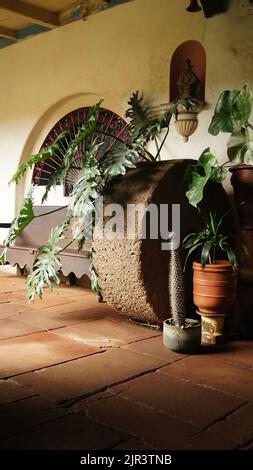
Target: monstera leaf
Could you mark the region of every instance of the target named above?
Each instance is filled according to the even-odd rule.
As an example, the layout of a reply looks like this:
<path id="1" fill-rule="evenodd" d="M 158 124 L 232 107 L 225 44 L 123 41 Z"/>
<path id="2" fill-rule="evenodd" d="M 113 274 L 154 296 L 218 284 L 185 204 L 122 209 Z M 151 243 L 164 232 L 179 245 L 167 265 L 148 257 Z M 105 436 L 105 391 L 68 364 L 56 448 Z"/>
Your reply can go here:
<path id="1" fill-rule="evenodd" d="M 215 156 L 211 153 L 209 147 L 202 152 L 202 153 L 198 161 L 195 165 L 188 165 L 186 169 L 185 179 L 188 184 L 189 190 L 185 193 L 191 205 L 195 207 L 199 204 L 203 197 L 203 192 L 206 185 L 209 180 L 219 183 L 223 180 L 225 176 L 225 172 L 219 164 Z"/>
<path id="2" fill-rule="evenodd" d="M 247 126 L 248 120 L 251 112 L 252 102 L 252 92 L 246 84 L 242 90 L 226 90 L 222 93 L 218 99 L 215 109 L 213 118 L 209 127 L 209 133 L 213 135 L 217 135 L 221 132 L 228 132 L 232 133 L 236 130 L 240 130 L 242 127 Z"/>
<path id="3" fill-rule="evenodd" d="M 15 182 L 17 185 L 22 177 L 23 177 L 29 167 L 30 168 L 36 164 L 47 160 L 54 156 L 58 156 L 59 154 L 60 142 L 68 133 L 68 131 L 65 131 L 60 134 L 57 138 L 51 145 L 47 147 L 43 147 L 38 153 L 38 154 L 30 156 L 27 160 L 20 165 L 17 171 L 14 175 L 10 181 L 10 183 Z"/>
<path id="4" fill-rule="evenodd" d="M 5 264 L 6 260 L 6 256 L 7 248 L 9 248 L 15 240 L 21 233 L 29 224 L 35 217 L 33 210 L 33 203 L 32 192 L 30 192 L 25 199 L 21 208 L 19 214 L 13 221 L 10 228 L 6 238 L 3 244 L 5 248 L 4 248 L 3 252 L 0 257 L 0 264 Z"/>
<path id="5" fill-rule="evenodd" d="M 52 280 L 58 285 L 60 283 L 60 279 L 57 273 L 61 268 L 61 263 L 57 256 L 62 249 L 59 242 L 64 237 L 64 233 L 69 224 L 70 219 L 66 219 L 61 225 L 52 229 L 48 242 L 40 247 L 39 247 L 36 258 L 34 262 L 31 270 L 27 278 L 26 284 L 27 288 L 27 298 L 29 302 L 34 302 L 36 293 L 41 300 L 43 294 L 43 290 L 46 286 L 52 291 Z"/>

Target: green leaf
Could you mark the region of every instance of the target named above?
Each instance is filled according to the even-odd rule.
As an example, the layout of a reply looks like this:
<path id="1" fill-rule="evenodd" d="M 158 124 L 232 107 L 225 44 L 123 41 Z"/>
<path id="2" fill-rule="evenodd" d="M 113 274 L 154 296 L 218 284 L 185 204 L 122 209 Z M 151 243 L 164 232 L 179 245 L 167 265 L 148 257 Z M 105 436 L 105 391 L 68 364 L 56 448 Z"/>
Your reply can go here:
<path id="1" fill-rule="evenodd" d="M 247 145 L 249 142 L 249 134 L 247 128 L 243 128 L 239 130 L 235 130 L 231 135 L 228 141 L 227 146 L 227 150 L 228 156 L 230 161 L 236 164 L 242 163 L 244 159 L 244 154 L 247 149 Z"/>
<path id="2" fill-rule="evenodd" d="M 188 253 L 185 260 L 184 265 L 183 272 L 184 270 L 185 272 L 186 266 L 188 259 L 193 252 L 203 244 L 201 243 L 197 243 L 199 244 L 194 244 L 190 249 L 188 252 Z"/>
<path id="3" fill-rule="evenodd" d="M 123 143 L 118 145 L 116 149 L 104 155 L 100 160 L 100 166 L 104 176 L 107 181 L 116 176 L 125 174 L 127 168 L 135 168 L 136 163 L 139 159 L 139 146 L 133 144 L 131 148 L 127 144 Z"/>
<path id="4" fill-rule="evenodd" d="M 60 146 L 59 144 L 62 138 L 63 139 L 69 132 L 70 131 L 65 131 L 60 134 L 59 135 L 55 141 L 51 145 L 47 147 L 43 147 L 38 154 L 30 156 L 25 162 L 21 164 L 17 171 L 12 178 L 9 183 L 15 182 L 17 184 L 24 175 L 28 168 L 30 168 L 34 165 L 40 162 L 46 161 L 47 160 L 54 156 L 54 157 L 59 158 L 59 150 Z"/>
<path id="5" fill-rule="evenodd" d="M 40 247 L 37 252 L 37 255 L 26 281 L 27 293 L 28 302 L 33 302 L 36 294 L 41 300 L 44 288 L 47 287 L 52 291 L 52 280 L 58 285 L 61 282 L 57 273 L 61 268 L 61 264 L 57 256 L 57 255 L 62 249 L 59 243 L 62 238 L 65 231 L 69 224 L 70 219 L 66 219 L 61 225 L 52 229 L 48 242 Z"/>
<path id="6" fill-rule="evenodd" d="M 186 195 L 191 205 L 192 205 L 196 208 L 203 198 L 203 192 L 206 185 L 212 174 L 214 176 L 213 170 L 219 167 L 218 161 L 215 156 L 211 153 L 209 147 L 202 152 L 196 165 L 189 165 L 186 169 L 185 175 L 185 179 L 188 183 L 189 188 Z"/>
<path id="7" fill-rule="evenodd" d="M 6 248 L 10 247 L 11 245 L 15 240 L 21 233 L 30 223 L 35 217 L 33 210 L 33 203 L 32 192 L 29 192 L 28 196 L 26 197 L 20 210 L 19 214 L 13 221 L 10 228 L 6 238 L 3 243 Z"/>
<path id="8" fill-rule="evenodd" d="M 222 92 L 217 102 L 212 120 L 208 130 L 210 134 L 217 135 L 221 132 L 228 132 L 232 133 L 236 130 L 240 130 L 242 127 L 247 126 L 248 120 L 251 112 L 252 102 L 252 92 L 246 84 L 242 90 L 226 90 Z"/>
<path id="9" fill-rule="evenodd" d="M 188 249 L 193 246 L 200 242 L 200 240 L 201 240 L 205 238 L 205 231 L 203 231 L 199 233 L 194 233 L 190 234 L 184 238 L 183 243 L 183 247 L 186 249 Z"/>
<path id="10" fill-rule="evenodd" d="M 245 150 L 245 151 L 242 157 L 242 163 L 250 165 L 253 165 L 253 142 L 250 142 L 246 145 Z"/>
<path id="11" fill-rule="evenodd" d="M 133 139 L 137 138 L 143 128 L 145 128 L 150 120 L 149 115 L 149 111 L 150 111 L 148 106 L 143 106 L 143 97 L 139 97 L 139 92 L 137 89 L 130 98 L 128 102 L 129 108 L 126 110 L 125 117 L 130 119 L 129 130 L 130 128 Z"/>
<path id="12" fill-rule="evenodd" d="M 201 258 L 201 264 L 203 268 L 204 268 L 208 261 L 210 253 L 211 247 L 212 249 L 213 244 L 212 240 L 207 240 L 209 241 L 206 241 L 202 249 Z"/>
<path id="13" fill-rule="evenodd" d="M 50 178 L 46 187 L 46 189 L 42 199 L 42 203 L 46 200 L 49 192 L 51 188 L 57 184 L 62 182 L 66 176 L 76 156 L 76 153 L 79 148 L 79 144 L 84 140 L 86 140 L 86 146 L 88 149 L 84 154 L 83 158 L 83 162 L 81 162 L 82 167 L 88 162 L 85 160 L 90 160 L 90 156 L 94 157 L 93 151 L 94 149 L 94 144 L 91 143 L 91 139 L 96 129 L 97 123 L 97 114 L 100 106 L 103 100 L 101 99 L 90 109 L 87 120 L 79 127 L 75 136 L 71 141 L 68 146 L 65 153 L 61 166 Z"/>

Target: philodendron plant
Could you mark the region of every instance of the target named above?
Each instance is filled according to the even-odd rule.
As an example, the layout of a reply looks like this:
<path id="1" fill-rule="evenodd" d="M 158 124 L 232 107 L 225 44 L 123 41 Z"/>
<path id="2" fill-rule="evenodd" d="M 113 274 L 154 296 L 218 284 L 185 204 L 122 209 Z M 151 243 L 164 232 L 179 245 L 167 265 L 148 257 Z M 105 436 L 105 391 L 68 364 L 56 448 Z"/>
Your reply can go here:
<path id="1" fill-rule="evenodd" d="M 218 99 L 209 129 L 209 133 L 215 136 L 222 132 L 231 134 L 227 143 L 227 153 L 229 160 L 220 166 L 216 157 L 210 150 L 210 148 L 205 149 L 200 156 L 197 164 L 188 166 L 186 173 L 186 180 L 189 186 L 187 193 L 186 193 L 190 203 L 196 208 L 203 197 L 203 192 L 206 185 L 209 180 L 213 182 L 220 183 L 225 179 L 228 171 L 228 167 L 232 165 L 243 164 L 253 165 L 253 140 L 251 134 L 253 127 L 248 121 L 251 115 L 253 98 L 252 92 L 246 84 L 241 90 L 224 90 Z"/>
<path id="2" fill-rule="evenodd" d="M 60 241 L 74 218 L 72 233 L 73 239 L 78 241 L 79 250 L 83 250 L 86 237 L 91 231 L 90 225 L 94 225 L 96 199 L 105 192 L 109 183 L 114 177 L 125 174 L 127 169 L 134 168 L 138 161 L 159 161 L 162 148 L 169 131 L 170 122 L 172 117 L 177 117 L 177 108 L 179 104 L 190 110 L 193 103 L 191 99 L 187 98 L 180 99 L 172 105 L 170 109 L 157 118 L 152 116 L 150 107 L 143 105 L 142 99 L 136 91 L 128 101 L 129 107 L 124 115 L 129 119 L 128 130 L 128 138 L 126 142 L 116 136 L 112 136 L 116 141 L 116 146 L 96 159 L 97 152 L 101 144 L 101 135 L 105 133 L 100 130 L 97 121 L 97 115 L 102 99 L 92 107 L 85 122 L 76 129 L 75 135 L 70 141 L 62 157 L 60 143 L 69 131 L 62 133 L 52 145 L 44 148 L 37 154 L 29 157 L 25 162 L 21 164 L 11 181 L 18 184 L 28 169 L 39 162 L 43 162 L 53 157 L 61 160 L 61 164 L 56 171 L 50 178 L 45 188 L 42 203 L 46 201 L 50 189 L 57 184 L 61 184 L 71 168 L 75 168 L 74 161 L 77 150 L 80 157 L 80 171 L 69 199 L 66 218 L 60 226 L 53 228 L 47 242 L 37 250 L 36 257 L 27 279 L 27 296 L 29 301 L 33 301 L 36 294 L 41 298 L 45 287 L 52 289 L 52 281 L 59 285 L 60 281 L 58 274 L 61 268 L 61 264 L 57 255 L 67 247 L 60 247 Z M 6 257 L 6 251 L 32 220 L 42 215 L 35 215 L 33 209 L 33 196 L 31 190 L 25 199 L 19 214 L 14 220 L 4 243 L 4 249 L 0 257 L 0 262 L 5 263 Z M 91 282 L 93 290 L 99 290 L 96 274 L 92 262 L 92 251 L 86 254 L 91 258 L 90 270 L 91 274 Z M 148 143 L 153 140 L 156 144 L 156 152 L 154 156 L 148 149 Z M 161 131 L 165 131 L 161 142 L 157 141 Z M 81 145 L 85 139 L 85 146 Z"/>
<path id="3" fill-rule="evenodd" d="M 248 85 L 246 85 L 240 90 L 226 90 L 222 92 L 218 99 L 210 126 L 209 127 L 209 133 L 215 136 L 222 132 L 231 134 L 227 144 L 227 152 L 229 160 L 231 164 L 253 164 L 253 142 L 251 134 L 253 127 L 249 122 L 249 119 L 251 114 L 253 97 L 252 92 Z"/>

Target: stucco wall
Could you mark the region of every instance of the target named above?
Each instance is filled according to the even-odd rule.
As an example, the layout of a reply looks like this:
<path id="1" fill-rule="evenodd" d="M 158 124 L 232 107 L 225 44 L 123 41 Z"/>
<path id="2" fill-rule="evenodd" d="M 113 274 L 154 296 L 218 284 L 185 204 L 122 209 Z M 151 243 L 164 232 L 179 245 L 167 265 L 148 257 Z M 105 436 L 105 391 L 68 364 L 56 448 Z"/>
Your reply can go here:
<path id="1" fill-rule="evenodd" d="M 28 155 L 38 149 L 47 133 L 56 121 L 66 113 L 78 107 L 92 104 L 101 96 L 105 97 L 104 105 L 123 116 L 127 100 L 134 90 L 139 89 L 156 104 L 168 101 L 169 85 L 169 66 L 172 55 L 177 46 L 184 41 L 191 39 L 200 41 L 205 48 L 207 57 L 206 92 L 206 106 L 199 115 L 199 127 L 188 143 L 184 143 L 171 127 L 162 158 L 197 157 L 204 148 L 210 145 L 221 161 L 225 159 L 225 135 L 215 139 L 206 132 L 217 96 L 224 88 L 241 87 L 246 81 L 253 87 L 253 16 L 238 17 L 237 0 L 232 0 L 232 5 L 228 14 L 206 19 L 202 13 L 189 14 L 184 10 L 190 1 L 160 0 L 136 0 L 90 17 L 87 21 L 80 21 L 0 50 L 1 73 L 0 78 L 0 221 L 8 221 L 13 218 L 24 192 L 24 184 L 17 191 L 14 186 L 8 187 L 8 181 L 21 161 Z"/>

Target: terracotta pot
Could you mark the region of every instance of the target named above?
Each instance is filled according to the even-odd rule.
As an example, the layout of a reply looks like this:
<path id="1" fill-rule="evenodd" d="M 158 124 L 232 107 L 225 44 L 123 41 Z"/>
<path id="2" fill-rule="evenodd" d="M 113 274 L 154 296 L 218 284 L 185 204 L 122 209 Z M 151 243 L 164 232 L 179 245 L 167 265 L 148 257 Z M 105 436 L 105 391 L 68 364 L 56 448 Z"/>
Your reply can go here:
<path id="1" fill-rule="evenodd" d="M 226 260 L 221 260 L 216 262 L 216 264 L 212 264 L 206 265 L 203 269 L 201 264 L 196 262 L 193 263 L 193 296 L 194 304 L 197 306 L 200 313 L 205 313 L 209 315 L 226 314 L 230 311 L 235 301 L 237 293 L 237 272 L 233 270 L 233 268 L 230 262 Z"/>
<path id="2" fill-rule="evenodd" d="M 248 252 L 241 261 L 240 276 L 242 280 L 252 282 L 253 280 L 253 165 L 237 165 L 230 169 L 232 174 L 231 183 L 233 187 L 238 216 L 241 232 L 241 240 L 247 248 Z"/>

